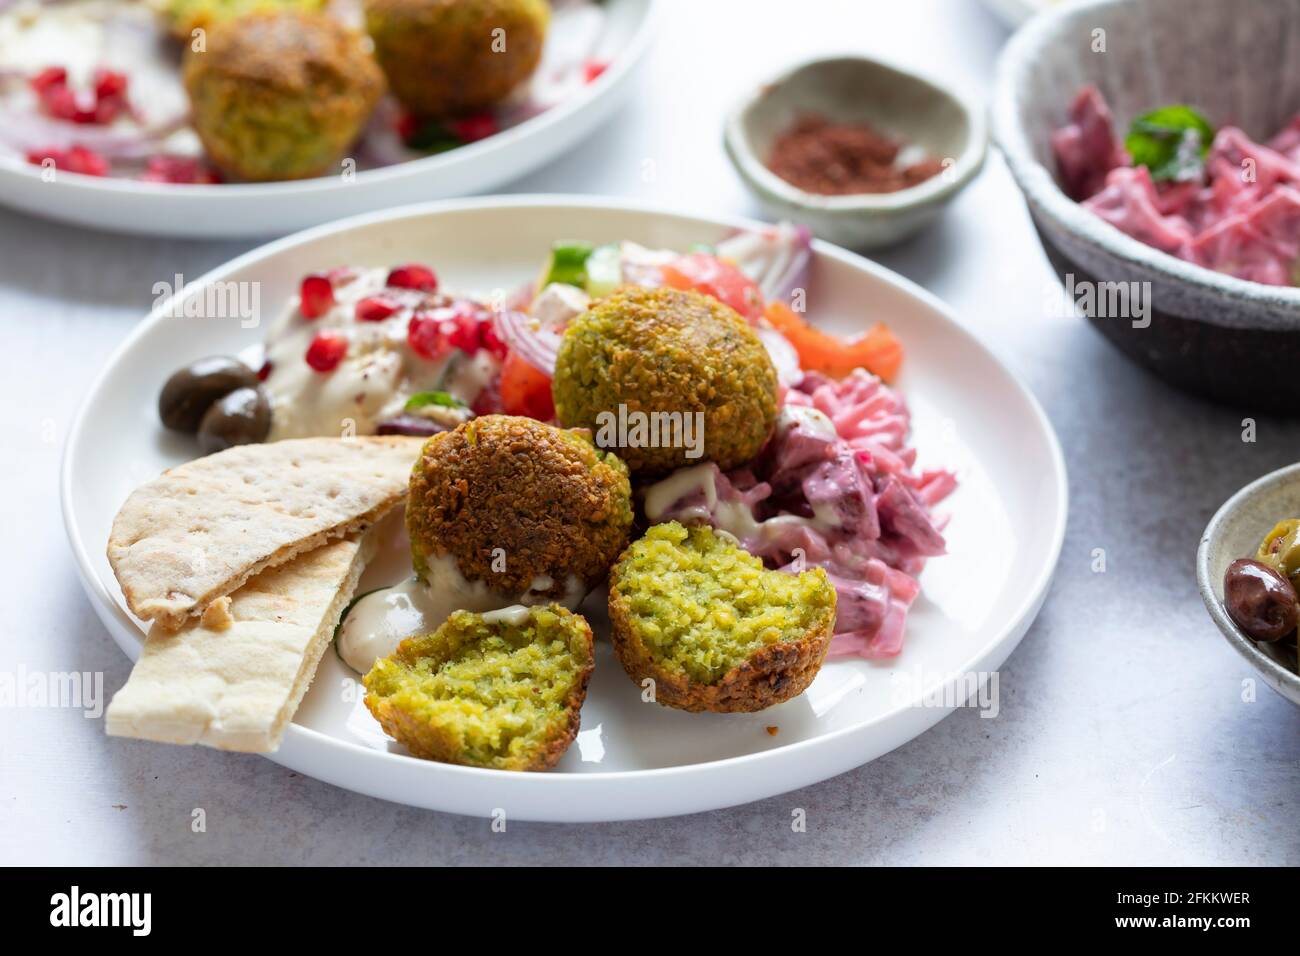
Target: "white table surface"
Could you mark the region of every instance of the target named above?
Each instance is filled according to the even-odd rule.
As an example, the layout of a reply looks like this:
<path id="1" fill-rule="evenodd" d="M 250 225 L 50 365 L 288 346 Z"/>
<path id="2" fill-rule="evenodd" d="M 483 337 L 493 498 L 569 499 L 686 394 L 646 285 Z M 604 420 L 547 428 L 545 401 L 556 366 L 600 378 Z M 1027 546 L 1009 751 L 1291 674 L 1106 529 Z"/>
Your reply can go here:
<path id="1" fill-rule="evenodd" d="M 946 299 L 1031 385 L 1059 430 L 1071 473 L 1072 514 L 1055 585 L 1036 624 L 1000 674 L 1001 712 L 995 720 L 961 710 L 920 738 L 877 761 L 824 783 L 749 806 L 675 819 L 583 826 L 513 823 L 493 834 L 488 821 L 415 810 L 350 793 L 287 771 L 260 757 L 108 739 L 100 723 L 69 709 L 0 709 L 0 863 L 234 864 L 517 863 L 689 864 L 1300 863 L 1300 711 L 1261 685 L 1252 701 L 1242 686 L 1254 673 L 1219 637 L 1195 594 L 1193 556 L 1201 529 L 1217 506 L 1241 484 L 1298 457 L 1300 424 L 1260 418 L 1257 443 L 1241 443 L 1240 415 L 1175 393 L 1125 361 L 1081 320 L 1041 316 L 1051 275 L 1002 161 L 997 155 L 936 228 L 879 259 Z M 0 377 L 10 412 L 1 431 L 0 581 L 4 581 L 0 671 L 102 671 L 107 693 L 123 685 L 130 668 L 84 598 L 67 550 L 55 489 L 60 452 L 84 384 L 149 306 L 155 280 L 197 276 L 252 244 L 131 238 L 89 232 L 0 210 Z M 508 190 L 634 196 L 692 210 L 759 215 L 720 149 L 720 119 L 742 90 L 788 62 L 820 52 L 857 50 L 921 67 L 974 93 L 985 94 L 1005 31 L 975 0 L 910 0 L 906 3 L 667 0 L 662 32 L 632 103 L 578 150 Z M 791 832 L 791 809 L 807 811 L 807 832 Z M 1095 548 L 1107 552 L 1106 573 L 1090 570 Z M 195 808 L 206 811 L 206 833 L 190 830 Z"/>

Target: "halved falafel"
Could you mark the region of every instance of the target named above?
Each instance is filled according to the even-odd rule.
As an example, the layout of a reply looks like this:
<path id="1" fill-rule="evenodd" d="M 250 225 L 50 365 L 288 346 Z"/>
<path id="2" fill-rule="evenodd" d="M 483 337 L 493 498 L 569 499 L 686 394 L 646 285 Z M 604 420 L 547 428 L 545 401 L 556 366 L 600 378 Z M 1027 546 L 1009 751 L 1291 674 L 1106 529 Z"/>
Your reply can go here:
<path id="1" fill-rule="evenodd" d="M 416 574 L 427 579 L 429 559 L 450 555 L 468 580 L 481 581 L 499 594 L 539 596 L 559 600 L 572 592 L 575 580 L 584 592 L 600 583 L 627 542 L 633 518 L 629 471 L 616 455 L 598 450 L 583 433 L 563 430 L 525 417 L 490 415 L 470 420 L 453 430 L 432 436 L 424 446 L 411 475 L 406 518 Z"/>
<path id="2" fill-rule="evenodd" d="M 597 429 L 623 406 L 627 412 L 671 423 L 673 416 L 703 415 L 703 457 L 688 458 L 690 447 L 662 440 L 650 445 L 632 441 L 617 450 L 635 475 L 660 475 L 710 458 L 725 470 L 752 460 L 771 434 L 777 417 L 778 379 L 770 357 L 754 330 L 732 309 L 713 298 L 692 291 L 627 287 L 605 298 L 570 323 L 561 341 L 552 389 L 558 419 L 564 426 Z"/>
<path id="3" fill-rule="evenodd" d="M 324 14 L 289 10 L 255 12 L 214 24 L 208 32 L 205 50 L 186 52 L 182 77 L 192 105 L 193 125 L 212 163 L 230 176 L 251 181 L 287 180 L 318 176 L 337 170 L 339 162 L 361 131 L 385 87 L 382 74 L 367 49 L 364 36 Z"/>
<path id="4" fill-rule="evenodd" d="M 585 619 L 557 605 L 511 608 L 483 615 L 457 610 L 432 634 L 405 639 L 393 655 L 378 660 L 364 679 L 366 705 L 385 731 L 417 757 L 449 763 L 509 770 L 544 770 L 554 766 L 576 737 L 587 686 L 594 665 L 592 632 Z"/>
<path id="5" fill-rule="evenodd" d="M 430 117 L 449 116 L 487 109 L 503 100 L 535 71 L 541 58 L 550 15 L 549 5 L 543 0 L 365 0 L 365 26 L 373 40 L 376 57 L 395 96 L 414 114 Z"/>
<path id="6" fill-rule="evenodd" d="M 759 560 L 708 527 L 687 528 L 676 521 L 652 526 L 644 537 L 629 546 L 610 573 L 609 600 L 612 642 L 619 660 L 634 683 L 653 678 L 657 703 L 687 711 L 756 712 L 799 695 L 812 683 L 825 658 L 835 623 L 836 593 L 823 568 L 793 574 L 765 569 Z"/>

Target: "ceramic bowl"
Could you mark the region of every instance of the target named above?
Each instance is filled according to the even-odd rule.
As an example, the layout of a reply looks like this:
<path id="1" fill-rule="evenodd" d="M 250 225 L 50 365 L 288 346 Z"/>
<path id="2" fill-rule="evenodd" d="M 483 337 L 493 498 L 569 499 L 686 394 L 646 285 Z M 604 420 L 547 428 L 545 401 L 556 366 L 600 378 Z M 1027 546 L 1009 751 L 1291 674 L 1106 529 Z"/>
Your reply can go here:
<path id="1" fill-rule="evenodd" d="M 999 62 L 992 112 L 993 133 L 1023 194 L 1049 260 L 1064 282 L 1149 282 L 1150 321 L 1108 318 L 1089 319 L 1107 338 L 1133 360 L 1185 390 L 1255 411 L 1297 412 L 1300 403 L 1300 288 L 1275 287 L 1241 280 L 1192 265 L 1127 236 L 1069 198 L 1057 184 L 1049 135 L 1066 121 L 1069 105 L 1079 88 L 1092 82 L 1105 94 L 1121 131 L 1138 115 L 1163 104 L 1194 103 L 1217 125 L 1233 123 L 1255 138 L 1268 139 L 1300 109 L 1300 71 L 1294 70 L 1294 50 L 1300 48 L 1300 0 L 1097 0 L 1035 17 L 1011 39 Z M 1096 39 L 1104 35 L 1105 53 L 1093 52 Z"/>
<path id="2" fill-rule="evenodd" d="M 854 55 L 805 62 L 761 86 L 732 111 L 725 125 L 724 144 L 731 162 L 772 218 L 803 223 L 821 238 L 856 249 L 880 248 L 906 239 L 933 221 L 952 198 L 980 171 L 987 151 L 987 132 L 982 110 L 933 81 L 888 64 Z M 913 187 L 892 193 L 828 196 L 806 192 L 780 178 L 765 165 L 773 140 L 802 114 L 819 114 L 833 121 L 865 123 L 894 138 L 923 148 L 948 163 L 945 172 Z"/>
<path id="3" fill-rule="evenodd" d="M 1212 618 L 1231 646 L 1251 663 L 1267 684 L 1292 702 L 1300 706 L 1300 675 L 1297 671 L 1297 655 L 1294 642 L 1258 643 L 1246 636 L 1229 617 L 1222 604 L 1224 574 L 1229 564 L 1238 558 L 1253 556 L 1265 534 L 1281 519 L 1300 515 L 1300 463 L 1271 473 L 1244 487 L 1223 505 L 1208 524 L 1198 548 L 1196 565 L 1199 592 Z"/>

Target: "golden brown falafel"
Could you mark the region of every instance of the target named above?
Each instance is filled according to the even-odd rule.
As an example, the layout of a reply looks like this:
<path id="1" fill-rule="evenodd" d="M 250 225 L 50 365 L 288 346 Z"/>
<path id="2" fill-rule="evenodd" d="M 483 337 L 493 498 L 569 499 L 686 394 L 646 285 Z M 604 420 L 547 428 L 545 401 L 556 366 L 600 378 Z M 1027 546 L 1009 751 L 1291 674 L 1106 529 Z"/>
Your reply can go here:
<path id="1" fill-rule="evenodd" d="M 384 89 L 383 75 L 368 52 L 364 36 L 323 14 L 284 10 L 253 13 L 212 26 L 203 51 L 187 51 L 182 76 L 192 104 L 193 124 L 212 163 L 230 176 L 253 181 L 296 179 L 322 175 L 332 171 L 361 130 Z"/>
<path id="2" fill-rule="evenodd" d="M 633 520 L 628 469 L 614 454 L 597 450 L 583 433 L 562 430 L 529 418 L 491 415 L 470 420 L 453 430 L 432 436 L 424 447 L 411 475 L 406 518 L 416 572 L 425 579 L 430 559 L 450 554 L 467 580 L 483 582 L 500 594 L 514 596 L 529 592 L 558 600 L 572 594 L 571 577 L 585 590 L 600 583 L 626 543 Z"/>
<path id="3" fill-rule="evenodd" d="M 374 42 L 376 58 L 384 71 L 395 96 L 412 112 L 420 116 L 441 117 L 488 109 L 503 100 L 533 73 L 540 61 L 550 15 L 546 0 L 365 0 L 366 27 Z"/>
<path id="4" fill-rule="evenodd" d="M 601 300 L 569 324 L 561 341 L 552 390 L 558 419 L 566 426 L 600 429 L 602 412 L 617 416 L 619 406 L 648 416 L 703 413 L 703 459 L 687 458 L 688 447 L 618 447 L 619 454 L 638 477 L 660 475 L 710 458 L 725 470 L 752 460 L 772 433 L 777 414 L 778 380 L 771 358 L 752 328 L 732 309 L 713 298 L 689 291 L 627 287 Z"/>
<path id="5" fill-rule="evenodd" d="M 674 521 L 651 527 L 645 537 L 630 545 L 610 573 L 609 608 L 612 641 L 618 659 L 635 683 L 653 678 L 657 703 L 687 711 L 754 712 L 793 698 L 808 688 L 825 660 L 836 618 L 836 593 L 823 568 L 793 574 L 765 569 L 763 563 L 708 527 L 687 528 Z"/>
<path id="6" fill-rule="evenodd" d="M 291 9 L 307 11 L 319 11 L 325 7 L 329 0 L 153 0 L 152 6 L 158 9 L 166 23 L 170 32 L 179 39 L 189 41 L 195 29 L 208 29 L 218 22 L 222 22 L 256 11 Z"/>
<path id="7" fill-rule="evenodd" d="M 573 741 L 580 726 L 580 712 L 594 664 L 592 632 L 585 619 L 557 605 L 506 609 L 484 615 L 455 611 L 434 634 L 405 639 L 392 656 L 378 660 L 364 679 L 367 707 L 386 731 L 416 756 L 437 761 L 498 769 L 532 771 L 553 768 Z"/>

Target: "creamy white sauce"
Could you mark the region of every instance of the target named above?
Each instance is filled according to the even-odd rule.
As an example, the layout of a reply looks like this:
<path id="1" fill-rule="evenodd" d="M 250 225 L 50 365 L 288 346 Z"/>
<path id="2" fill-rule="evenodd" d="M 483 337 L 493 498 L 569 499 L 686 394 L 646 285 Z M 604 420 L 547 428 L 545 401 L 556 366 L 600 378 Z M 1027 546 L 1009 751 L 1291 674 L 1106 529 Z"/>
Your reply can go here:
<path id="1" fill-rule="evenodd" d="M 274 416 L 269 441 L 299 437 L 373 434 L 380 422 L 403 413 L 406 401 L 416 392 L 442 390 L 468 403 L 474 399 L 499 367 L 492 355 L 481 349 L 472 357 L 456 350 L 433 362 L 416 354 L 406 339 L 411 310 L 403 308 L 385 320 L 370 322 L 355 320 L 356 302 L 381 292 L 414 304 L 419 293 L 385 288 L 388 268 L 362 269 L 352 281 L 334 286 L 335 305 L 314 321 L 302 317 L 296 296 L 269 330 L 265 353 L 272 366 L 265 385 Z M 305 356 L 314 336 L 324 329 L 345 336 L 349 342 L 347 355 L 334 370 L 320 373 L 307 364 Z M 468 410 L 428 406 L 412 412 L 453 426 L 469 416 Z"/>
<path id="2" fill-rule="evenodd" d="M 776 422 L 776 435 L 783 438 L 795 425 L 801 425 L 811 432 L 831 441 L 838 439 L 838 433 L 829 417 L 817 408 L 787 404 L 782 407 Z"/>
<path id="3" fill-rule="evenodd" d="M 453 611 L 496 612 L 494 620 L 512 624 L 526 622 L 528 607 L 554 600 L 537 593 L 554 586 L 549 576 L 538 576 L 523 595 L 501 595 L 480 581 L 470 581 L 463 576 L 453 557 L 429 558 L 427 583 L 413 577 L 392 587 L 380 589 L 358 600 L 344 620 L 338 636 L 338 652 L 347 665 L 362 674 L 366 673 L 379 658 L 391 655 L 403 639 L 435 631 Z M 585 596 L 586 590 L 581 581 L 571 575 L 565 582 L 565 595 L 557 602 L 575 610 Z"/>
<path id="4" fill-rule="evenodd" d="M 485 612 L 481 616 L 485 623 L 494 624 L 499 623 L 517 627 L 525 625 L 529 620 L 533 609 L 524 605 L 511 605 L 511 606 L 492 611 Z"/>
<path id="5" fill-rule="evenodd" d="M 674 517 L 687 523 L 696 521 L 708 523 L 740 541 L 761 539 L 789 526 L 804 526 L 823 532 L 839 527 L 840 523 L 832 506 L 824 504 L 814 507 L 814 517 L 810 519 L 795 515 L 778 515 L 759 522 L 755 519 L 752 508 L 740 501 L 722 502 L 718 499 L 714 468 L 711 462 L 676 471 L 647 489 L 644 504 L 645 515 L 652 522 L 664 521 L 674 504 L 691 495 L 702 492 L 704 500 L 702 504 L 679 510 Z"/>

